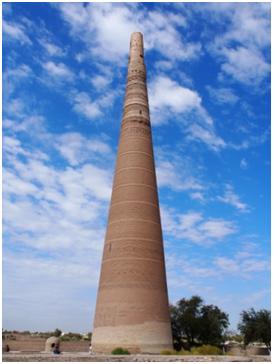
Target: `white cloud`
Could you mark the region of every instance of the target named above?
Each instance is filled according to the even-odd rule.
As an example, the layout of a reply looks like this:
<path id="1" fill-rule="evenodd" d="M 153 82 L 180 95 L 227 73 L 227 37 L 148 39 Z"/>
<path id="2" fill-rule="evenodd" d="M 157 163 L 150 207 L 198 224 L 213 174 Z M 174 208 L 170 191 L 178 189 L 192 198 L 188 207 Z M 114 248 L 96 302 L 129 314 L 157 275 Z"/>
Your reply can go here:
<path id="1" fill-rule="evenodd" d="M 159 160 L 156 169 L 157 179 L 159 187 L 168 187 L 175 191 L 192 190 L 196 189 L 198 190 L 203 188 L 202 184 L 194 177 L 191 175 L 189 170 L 181 169 L 181 164 L 177 161 L 178 162 L 172 161 L 172 162 L 165 160 Z"/>
<path id="2" fill-rule="evenodd" d="M 223 48 L 220 53 L 225 56 L 225 61 L 220 68 L 229 76 L 245 84 L 250 85 L 260 84 L 269 73 L 270 71 L 270 65 L 263 59 L 262 55 L 258 52 L 254 52 L 244 47 L 239 47 L 235 49 L 233 48 Z"/>
<path id="3" fill-rule="evenodd" d="M 157 181 L 159 188 L 168 188 L 174 191 L 200 191 L 205 189 L 204 182 L 203 184 L 201 169 L 195 165 L 193 163 L 190 158 L 185 156 L 181 157 L 179 151 L 174 152 L 173 148 L 168 148 L 166 145 L 156 149 L 155 153 L 156 159 L 156 169 Z"/>
<path id="4" fill-rule="evenodd" d="M 226 147 L 226 143 L 225 142 L 221 137 L 217 135 L 213 128 L 206 128 L 204 124 L 203 126 L 197 124 L 193 124 L 188 127 L 189 132 L 188 137 L 189 140 L 195 140 L 200 141 L 204 143 L 211 149 L 215 151 L 217 151 L 221 149 Z"/>
<path id="5" fill-rule="evenodd" d="M 239 276 L 246 278 L 250 278 L 250 273 L 255 273 L 269 270 L 269 262 L 264 259 L 256 259 L 254 258 L 250 259 L 241 257 L 240 259 L 235 257 L 234 258 L 222 257 L 216 257 L 213 262 L 217 267 L 221 271 L 218 273 L 224 273 L 235 274 Z"/>
<path id="6" fill-rule="evenodd" d="M 83 136 L 79 133 L 74 133 L 66 133 L 61 135 L 60 137 L 56 138 L 56 148 L 61 154 L 70 164 L 70 165 L 75 166 L 84 162 L 91 159 L 95 159 L 96 160 L 99 156 L 105 158 L 105 155 L 109 156 L 111 153 L 111 149 L 108 144 L 99 139 L 92 138 L 88 139 Z"/>
<path id="7" fill-rule="evenodd" d="M 213 219 L 211 218 L 199 225 L 199 229 L 201 233 L 202 233 L 209 238 L 220 240 L 231 234 L 235 232 L 235 228 L 233 223 L 229 221 L 227 221 L 223 219 Z"/>
<path id="8" fill-rule="evenodd" d="M 202 100 L 198 93 L 190 89 L 184 87 L 175 81 L 165 76 L 160 75 L 153 79 L 149 87 L 149 101 L 151 112 L 152 125 L 158 125 L 169 122 L 175 119 L 183 128 L 183 132 L 187 133 L 187 139 L 201 142 L 207 145 L 207 147 L 215 151 L 217 151 L 227 146 L 222 138 L 216 134 L 213 120 L 202 105 Z"/>
<path id="9" fill-rule="evenodd" d="M 240 165 L 241 169 L 247 169 L 248 168 L 248 164 L 245 158 L 243 158 L 242 160 L 241 158 Z"/>
<path id="10" fill-rule="evenodd" d="M 206 11 L 216 14 L 215 20 L 222 23 L 225 18 L 225 31 L 216 36 L 210 49 L 214 55 L 218 56 L 221 63 L 221 69 L 227 77 L 231 77 L 235 80 L 247 85 L 251 85 L 255 90 L 255 87 L 260 85 L 269 74 L 270 70 L 270 66 L 264 51 L 268 50 L 270 45 L 270 7 L 264 4 L 228 4 L 225 6 L 207 6 Z"/>
<path id="11" fill-rule="evenodd" d="M 31 70 L 29 66 L 25 64 L 22 64 L 15 68 L 11 67 L 10 67 L 8 71 L 4 71 L 3 74 L 3 90 L 5 91 L 3 95 L 4 101 L 9 104 L 9 97 L 14 93 L 15 89 L 21 82 L 25 82 L 26 78 L 31 78 L 32 74 Z"/>
<path id="12" fill-rule="evenodd" d="M 203 203 L 204 202 L 206 201 L 205 197 L 203 193 L 198 191 L 199 192 L 194 192 L 190 193 L 190 197 L 194 200 L 197 200 Z"/>
<path id="13" fill-rule="evenodd" d="M 202 220 L 202 216 L 200 213 L 194 212 L 190 212 L 186 214 L 184 214 L 179 216 L 179 222 L 180 220 L 179 228 L 182 230 L 186 230 L 191 229 L 194 225 Z"/>
<path id="14" fill-rule="evenodd" d="M 65 79 L 66 80 L 70 80 L 74 78 L 74 75 L 70 69 L 63 63 L 56 63 L 52 61 L 49 61 L 43 64 L 42 65 L 45 70 L 46 70 L 49 75 L 55 78 Z"/>
<path id="15" fill-rule="evenodd" d="M 111 105 L 113 105 L 115 99 L 118 93 L 118 90 L 112 90 L 102 95 L 97 95 L 95 99 L 91 101 L 89 94 L 85 92 L 80 92 L 74 89 L 71 93 L 69 97 L 70 98 L 70 102 L 73 106 L 73 110 L 84 116 L 88 119 L 92 120 L 97 118 L 105 113 L 105 108 L 109 109 Z"/>
<path id="16" fill-rule="evenodd" d="M 229 88 L 219 87 L 221 88 L 214 88 L 210 86 L 205 87 L 208 91 L 211 98 L 213 102 L 221 104 L 235 104 L 239 99 L 239 97 Z"/>
<path id="17" fill-rule="evenodd" d="M 210 245 L 218 241 L 220 241 L 232 234 L 236 232 L 237 229 L 234 222 L 218 218 L 205 218 L 201 213 L 192 211 L 182 214 L 180 214 L 171 209 L 161 208 L 162 214 L 163 229 L 168 234 L 180 240 L 185 239 L 197 244 Z"/>
<path id="18" fill-rule="evenodd" d="M 31 45 L 32 43 L 29 37 L 27 36 L 25 27 L 21 24 L 20 24 L 13 22 L 8 22 L 5 20 L 3 20 L 2 26 L 4 37 L 3 36 L 4 41 L 7 40 L 14 40 L 18 41 L 22 44 Z"/>
<path id="19" fill-rule="evenodd" d="M 43 48 L 47 51 L 48 55 L 58 57 L 62 57 L 65 55 L 65 51 L 61 48 L 52 42 L 45 40 L 47 39 L 42 39 L 40 42 Z"/>
<path id="20" fill-rule="evenodd" d="M 228 185 L 227 183 L 225 192 L 223 196 L 217 196 L 217 199 L 220 201 L 235 207 L 237 209 L 242 212 L 248 212 L 249 210 L 249 209 L 248 205 L 242 202 L 241 201 L 238 195 L 234 192 L 233 188 L 229 183 Z"/>
<path id="21" fill-rule="evenodd" d="M 91 119 L 95 118 L 103 114 L 102 113 L 99 103 L 96 101 L 92 102 L 88 94 L 84 92 L 79 92 L 81 93 L 76 94 L 74 99 L 73 97 L 73 105 L 74 103 L 73 109 L 77 112 L 85 116 L 86 118 Z"/>
<path id="22" fill-rule="evenodd" d="M 17 98 L 13 98 L 8 104 L 5 110 L 6 113 L 10 116 L 16 116 L 19 118 L 24 117 L 25 115 L 25 105 L 23 101 L 21 99 Z"/>
<path id="23" fill-rule="evenodd" d="M 187 88 L 185 88 L 176 83 L 176 82 L 165 76 L 159 76 L 154 79 L 150 86 L 149 91 L 149 102 L 152 113 L 161 113 L 162 109 L 169 108 L 171 112 L 180 113 L 190 111 L 193 109 L 201 109 L 201 99 L 199 95 L 195 92 Z M 209 118 L 207 122 L 210 122 Z"/>
<path id="24" fill-rule="evenodd" d="M 28 322 L 29 328 L 37 327 L 37 321 L 42 329 L 55 329 L 47 326 L 51 322 L 65 329 L 63 321 L 58 325 L 58 318 L 74 313 L 77 320 L 71 321 L 66 325 L 67 330 L 91 330 L 85 322 L 87 317 L 92 318 L 92 307 L 95 303 L 94 288 L 97 284 L 105 230 L 105 223 L 112 182 L 112 168 L 109 163 L 112 157 L 110 147 L 99 137 L 88 139 L 77 133 L 67 133 L 60 135 L 49 134 L 41 125 L 41 131 L 49 137 L 39 139 L 41 135 L 36 131 L 34 135 L 30 134 L 34 127 L 30 117 L 19 123 L 15 123 L 11 129 L 12 135 L 5 135 L 3 141 L 5 165 L 3 169 L 3 206 L 5 211 L 3 219 L 5 227 L 4 238 L 4 257 L 3 264 L 5 284 L 3 308 L 5 313 L 5 326 L 27 329 L 23 316 L 17 315 L 18 303 L 25 313 L 31 310 L 31 318 Z M 59 152 L 70 162 L 70 166 L 63 164 L 57 167 L 52 164 L 51 156 L 43 152 L 49 148 L 52 151 Z M 83 315 L 78 315 L 78 289 L 91 293 L 87 297 L 79 299 L 85 306 Z M 39 301 L 47 305 L 46 319 L 39 320 L 41 313 Z M 56 301 L 70 301 L 69 308 L 62 302 L 62 312 L 56 312 Z M 23 141 L 25 135 L 32 135 L 33 146 Z M 93 162 L 98 158 L 103 158 L 103 168 Z M 26 281 L 31 287 L 31 291 L 26 288 Z M 41 116 L 38 122 L 43 124 L 44 120 Z M 7 310 L 13 314 L 7 316 Z M 35 269 L 36 275 L 30 274 Z M 38 142 L 39 147 L 33 147 Z"/>
<path id="25" fill-rule="evenodd" d="M 36 130 L 30 117 L 12 127 L 13 136 L 6 135 L 3 140 L 4 156 L 6 163 L 3 173 L 3 187 L 5 211 L 6 211 L 4 219 L 8 232 L 17 234 L 16 238 L 28 245 L 32 245 L 38 248 L 47 248 L 47 244 L 54 244 L 58 250 L 58 244 L 73 244 L 73 240 L 68 236 L 64 238 L 61 231 L 65 228 L 71 228 L 71 233 L 78 229 L 77 225 L 93 220 L 97 229 L 97 218 L 101 218 L 101 212 L 105 213 L 105 201 L 109 200 L 111 192 L 112 174 L 107 161 L 112 160 L 111 149 L 101 138 L 88 139 L 77 133 L 67 133 L 60 135 L 49 134 L 44 128 L 44 120 L 40 116 L 38 130 Z M 39 149 L 33 147 L 29 148 L 17 138 L 18 133 L 27 133 L 29 136 L 34 129 L 33 137 L 41 143 L 41 148 L 47 147 L 56 148 L 69 162 L 72 167 L 66 166 L 58 169 L 50 164 L 50 157 Z M 90 225 L 82 228 L 77 237 L 84 239 L 88 236 L 88 232 L 92 233 L 92 222 Z M 97 167 L 94 162 L 103 157 L 104 168 Z M 33 117 L 35 124 L 38 117 Z M 30 231 L 35 236 L 29 237 Z M 56 239 L 61 241 L 55 245 Z M 59 233 L 62 238 L 58 237 Z"/>
<path id="26" fill-rule="evenodd" d="M 91 84 L 92 82 L 93 86 L 99 89 L 102 88 L 104 88 L 110 84 L 112 80 L 107 76 L 105 75 L 97 75 L 91 79 Z"/>
<path id="27" fill-rule="evenodd" d="M 128 54 L 128 47 L 130 34 L 135 31 L 139 31 L 143 32 L 145 39 L 145 46 L 147 50 L 152 49 L 156 50 L 168 58 L 175 59 L 188 59 L 196 57 L 200 52 L 201 47 L 199 43 L 195 43 L 185 42 L 175 27 L 186 25 L 185 17 L 181 14 L 177 14 L 170 12 L 163 17 L 161 13 L 154 10 L 148 12 L 136 4 L 116 4 L 105 3 L 103 4 L 91 4 L 83 6 L 83 4 L 61 4 L 58 6 L 62 15 L 69 25 L 74 36 L 81 39 L 86 42 L 92 54 L 105 60 L 119 61 Z"/>

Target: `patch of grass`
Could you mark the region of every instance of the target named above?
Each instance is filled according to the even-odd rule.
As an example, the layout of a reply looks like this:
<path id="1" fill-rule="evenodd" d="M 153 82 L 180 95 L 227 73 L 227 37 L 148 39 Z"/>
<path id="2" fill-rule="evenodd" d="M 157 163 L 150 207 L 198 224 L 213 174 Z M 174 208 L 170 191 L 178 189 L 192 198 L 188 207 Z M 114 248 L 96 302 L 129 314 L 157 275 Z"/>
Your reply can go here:
<path id="1" fill-rule="evenodd" d="M 162 350 L 160 353 L 160 355 L 177 355 L 177 352 L 174 350 Z"/>
<path id="2" fill-rule="evenodd" d="M 121 347 L 116 347 L 118 348 L 113 349 L 111 353 L 111 354 L 116 355 L 130 355 L 130 352 L 128 350 Z"/>
<path id="3" fill-rule="evenodd" d="M 178 352 L 177 351 L 177 355 L 194 355 L 190 352 L 192 351 L 186 350 L 182 350 Z"/>
<path id="4" fill-rule="evenodd" d="M 221 355 L 223 354 L 221 349 L 215 346 L 211 345 L 201 345 L 203 346 L 191 348 L 191 354 L 194 355 Z"/>

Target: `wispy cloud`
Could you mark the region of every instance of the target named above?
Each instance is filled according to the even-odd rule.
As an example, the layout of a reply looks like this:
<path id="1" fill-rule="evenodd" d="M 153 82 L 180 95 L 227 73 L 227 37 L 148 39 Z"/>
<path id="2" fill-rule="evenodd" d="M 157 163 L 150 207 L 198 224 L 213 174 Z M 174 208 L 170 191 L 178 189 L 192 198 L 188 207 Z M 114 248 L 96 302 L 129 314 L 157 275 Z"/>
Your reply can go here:
<path id="1" fill-rule="evenodd" d="M 248 168 L 248 164 L 245 158 L 244 158 L 242 159 L 241 159 L 240 163 L 240 167 L 243 169 L 247 169 Z"/>
<path id="2" fill-rule="evenodd" d="M 190 174 L 190 169 L 181 171 L 181 164 L 177 161 L 158 160 L 159 162 L 156 169 L 158 182 L 159 187 L 169 187 L 175 191 L 194 190 L 199 190 L 204 188 L 200 182 L 195 177 Z"/>
<path id="3" fill-rule="evenodd" d="M 219 218 L 214 218 L 204 217 L 200 212 L 192 211 L 182 214 L 169 209 L 163 208 L 162 218 L 164 230 L 169 234 L 180 240 L 183 239 L 190 241 L 196 244 L 210 245 L 227 237 L 235 233 L 237 229 L 235 223 L 232 221 L 226 220 Z"/>
<path id="4" fill-rule="evenodd" d="M 42 65 L 45 70 L 48 74 L 50 76 L 54 78 L 58 78 L 68 80 L 70 80 L 74 78 L 73 72 L 63 63 L 56 63 L 52 61 L 47 61 L 49 62 L 46 62 Z"/>
<path id="5" fill-rule="evenodd" d="M 201 47 L 200 43 L 186 42 L 181 36 L 176 27 L 186 25 L 186 20 L 183 15 L 170 12 L 164 16 L 159 12 L 155 10 L 149 12 L 135 4 L 101 4 L 98 8 L 91 5 L 78 4 L 59 4 L 58 7 L 63 17 L 70 27 L 72 36 L 80 37 L 88 46 L 93 56 L 100 57 L 105 60 L 118 61 L 126 56 L 128 52 L 129 37 L 132 32 L 138 30 L 144 33 L 147 51 L 154 49 L 165 56 L 174 59 L 190 59 L 196 57 L 200 52 Z M 87 38 L 86 34 L 89 34 Z"/>
<path id="6" fill-rule="evenodd" d="M 96 160 L 101 157 L 101 162 L 107 155 L 108 159 L 111 154 L 111 149 L 109 145 L 104 141 L 97 138 L 88 139 L 79 133 L 66 133 L 56 138 L 56 143 L 55 147 L 68 162 L 71 166 L 75 166 L 83 163 L 89 160 L 95 159 Z"/>
<path id="7" fill-rule="evenodd" d="M 42 39 L 41 38 L 40 43 L 42 46 L 46 51 L 49 56 L 56 57 L 63 57 L 65 56 L 65 52 L 62 48 L 50 41 L 46 39 Z"/>
<path id="8" fill-rule="evenodd" d="M 233 188 L 230 184 L 226 184 L 226 187 L 225 192 L 223 196 L 217 196 L 217 199 L 220 201 L 230 205 L 242 212 L 249 212 L 249 208 L 248 205 L 242 202 L 241 201 L 238 195 L 234 192 Z"/>
<path id="9" fill-rule="evenodd" d="M 167 123 L 171 120 L 176 119 L 178 123 L 182 125 L 183 129 L 187 134 L 187 138 L 190 140 L 200 141 L 216 152 L 227 145 L 222 138 L 216 134 L 213 120 L 202 105 L 202 100 L 198 93 L 190 89 L 184 87 L 175 81 L 166 76 L 157 76 L 151 83 L 149 87 L 150 102 L 153 124 L 158 124 Z"/>
<path id="10" fill-rule="evenodd" d="M 25 25 L 14 22 L 9 22 L 5 20 L 4 19 L 2 25 L 3 29 L 3 33 L 6 35 L 5 40 L 14 40 L 19 42 L 22 44 L 31 45 L 32 43 L 30 39 L 26 33 Z"/>
<path id="11" fill-rule="evenodd" d="M 214 259 L 214 263 L 220 271 L 219 273 L 235 274 L 236 275 L 242 276 L 246 278 L 250 278 L 250 273 L 265 271 L 269 270 L 269 261 L 264 259 L 249 258 L 233 259 L 225 257 L 217 257 Z"/>
<path id="12" fill-rule="evenodd" d="M 264 52 L 270 46 L 270 8 L 269 4 L 258 4 L 255 7 L 250 4 L 226 4 L 212 7 L 204 6 L 205 11 L 210 13 L 215 16 L 214 20 L 223 22 L 223 18 L 227 19 L 225 30 L 221 34 L 216 36 L 211 47 L 212 52 L 219 57 L 222 71 L 227 77 L 231 77 L 235 80 L 247 85 L 258 86 L 264 81 L 265 77 L 269 74 L 270 66 L 266 59 Z"/>
<path id="13" fill-rule="evenodd" d="M 229 88 L 222 87 L 216 88 L 215 88 L 211 86 L 207 86 L 206 88 L 213 102 L 220 104 L 235 104 L 239 99 L 239 97 Z"/>

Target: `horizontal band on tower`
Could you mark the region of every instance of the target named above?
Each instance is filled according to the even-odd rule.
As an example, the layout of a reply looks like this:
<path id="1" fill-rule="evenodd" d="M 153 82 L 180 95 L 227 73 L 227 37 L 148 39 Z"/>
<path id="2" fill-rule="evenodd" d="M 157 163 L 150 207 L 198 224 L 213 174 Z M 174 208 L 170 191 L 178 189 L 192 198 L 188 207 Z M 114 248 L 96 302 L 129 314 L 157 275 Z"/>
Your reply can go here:
<path id="1" fill-rule="evenodd" d="M 124 152 L 117 154 L 120 156 L 132 153 L 143 154 L 144 154 L 152 158 L 153 158 L 153 155 L 150 154 L 145 152 L 134 150 L 136 151 L 130 151 Z"/>
<path id="2" fill-rule="evenodd" d="M 133 240 L 146 241 L 150 241 L 159 243 L 160 241 L 160 245 L 162 245 L 162 241 L 158 239 L 145 238 L 133 237 L 125 237 L 121 238 L 107 239 L 105 242 L 105 244 L 109 243 L 113 241 L 126 240 L 131 240 L 129 239 Z"/>
<path id="3" fill-rule="evenodd" d="M 147 258 L 143 258 L 133 257 L 125 256 L 127 257 L 120 257 L 106 258 L 102 260 L 102 265 L 104 262 L 111 261 L 116 260 L 114 261 L 121 260 L 136 260 L 151 261 L 158 262 L 162 264 L 162 259 Z"/>
<path id="4" fill-rule="evenodd" d="M 154 224 L 162 226 L 160 222 L 154 222 L 156 221 L 142 219 L 136 218 L 128 218 L 126 219 L 122 219 L 111 221 L 108 222 L 108 225 L 112 225 L 118 223 L 126 221 L 126 222 L 130 221 L 134 221 L 145 222 Z"/>
<path id="5" fill-rule="evenodd" d="M 146 168 L 142 167 L 127 167 L 123 168 L 120 168 L 115 171 L 116 174 L 119 173 L 124 170 L 139 169 L 143 170 L 148 171 L 151 173 L 154 173 L 154 169 L 153 168 L 151 169 Z"/>
<path id="6" fill-rule="evenodd" d="M 111 203 L 111 207 L 119 204 L 128 203 L 140 203 L 150 205 L 155 207 L 158 208 L 158 204 L 155 204 L 150 202 L 138 200 L 125 200 L 123 201 L 118 202 L 114 203 Z"/>
<path id="7" fill-rule="evenodd" d="M 149 188 L 157 192 L 157 189 L 154 187 L 150 185 L 141 183 L 128 183 L 126 184 L 120 184 L 117 186 L 113 187 L 113 190 L 115 190 L 122 187 L 133 186 L 144 186 Z"/>
<path id="8" fill-rule="evenodd" d="M 123 118 L 122 119 L 122 124 L 124 124 L 128 122 L 139 122 L 141 125 L 141 123 L 151 128 L 150 121 L 148 114 L 146 118 L 146 116 L 142 114 L 138 114 L 134 116 L 132 116 L 124 114 Z"/>
<path id="9" fill-rule="evenodd" d="M 150 141 L 151 137 L 151 134 L 150 125 L 145 124 L 142 126 L 137 126 L 132 124 L 134 123 L 126 123 L 124 122 L 121 128 L 121 134 L 127 133 L 126 134 L 126 139 L 133 137 L 135 139 L 142 139 Z M 144 125 L 148 126 L 148 129 L 144 129 L 143 127 Z"/>

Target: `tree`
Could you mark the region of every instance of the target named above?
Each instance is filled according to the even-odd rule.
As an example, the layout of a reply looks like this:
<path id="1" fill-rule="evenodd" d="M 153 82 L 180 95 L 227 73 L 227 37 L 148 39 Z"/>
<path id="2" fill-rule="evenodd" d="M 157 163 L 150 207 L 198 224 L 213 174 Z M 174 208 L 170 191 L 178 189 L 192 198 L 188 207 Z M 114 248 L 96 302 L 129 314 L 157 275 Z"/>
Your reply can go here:
<path id="1" fill-rule="evenodd" d="M 62 333 L 63 332 L 59 329 L 57 327 L 53 333 L 53 336 L 58 337 L 60 337 Z"/>
<path id="2" fill-rule="evenodd" d="M 182 298 L 175 306 L 170 306 L 170 311 L 172 330 L 175 349 L 179 348 L 179 343 L 181 349 L 181 343 L 183 338 L 187 340 L 188 348 L 200 344 L 204 344 L 219 345 L 223 340 L 224 331 L 229 325 L 228 315 L 220 310 L 217 306 L 209 305 L 204 305 L 201 297 L 197 296 L 193 296 L 189 299 Z"/>
<path id="3" fill-rule="evenodd" d="M 260 341 L 265 344 L 269 351 L 271 350 L 271 311 L 263 309 L 259 311 L 255 311 L 253 307 L 247 311 L 242 311 L 241 315 L 241 321 L 238 325 L 238 328 L 243 336 L 244 340 L 244 344 L 247 345 L 251 342 L 256 341 Z"/>
<path id="4" fill-rule="evenodd" d="M 224 336 L 224 340 L 227 341 L 234 341 L 238 343 L 242 343 L 243 341 L 243 336 L 235 331 L 233 330 L 226 330 Z"/>
<path id="5" fill-rule="evenodd" d="M 217 306 L 211 305 L 206 305 L 201 308 L 200 325 L 200 333 L 199 337 L 200 341 L 204 344 L 218 345 L 222 343 L 224 338 L 224 330 L 228 327 L 229 323 L 228 315 L 220 310 Z"/>
<path id="6" fill-rule="evenodd" d="M 178 351 L 180 351 L 182 347 L 182 335 L 180 326 L 179 321 L 179 312 L 177 307 L 172 305 L 170 305 L 170 311 L 171 325 L 173 340 L 174 349 Z"/>
<path id="7" fill-rule="evenodd" d="M 193 296 L 188 300 L 184 298 L 177 302 L 178 314 L 178 319 L 180 326 L 181 334 L 187 338 L 187 341 L 190 346 L 194 345 L 196 339 L 197 339 L 200 332 L 200 311 L 203 300 L 198 296 Z"/>

